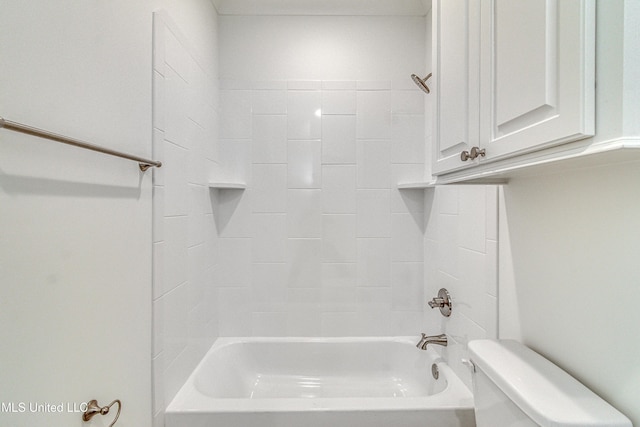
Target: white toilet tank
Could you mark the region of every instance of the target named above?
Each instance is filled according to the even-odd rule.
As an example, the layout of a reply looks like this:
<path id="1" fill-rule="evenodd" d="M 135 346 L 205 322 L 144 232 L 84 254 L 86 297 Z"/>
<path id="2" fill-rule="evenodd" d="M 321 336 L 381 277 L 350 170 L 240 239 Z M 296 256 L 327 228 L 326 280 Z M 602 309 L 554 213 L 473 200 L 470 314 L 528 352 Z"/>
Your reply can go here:
<path id="1" fill-rule="evenodd" d="M 473 378 L 476 420 L 477 427 L 526 427 L 530 426 L 557 427 L 571 426 L 576 427 L 604 426 L 611 427 L 632 427 L 630 420 L 567 373 L 534 351 L 513 340 L 476 340 L 469 343 L 471 359 L 475 367 Z"/>

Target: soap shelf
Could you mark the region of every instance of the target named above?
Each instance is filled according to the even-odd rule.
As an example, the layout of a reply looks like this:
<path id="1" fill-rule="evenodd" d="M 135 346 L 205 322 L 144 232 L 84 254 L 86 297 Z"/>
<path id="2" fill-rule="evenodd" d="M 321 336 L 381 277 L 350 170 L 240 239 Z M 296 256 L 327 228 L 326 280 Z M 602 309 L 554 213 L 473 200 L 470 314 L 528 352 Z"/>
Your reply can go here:
<path id="1" fill-rule="evenodd" d="M 214 189 L 222 190 L 226 189 L 233 190 L 243 190 L 247 188 L 247 186 L 245 183 L 237 182 L 209 182 L 208 185 L 209 188 Z"/>

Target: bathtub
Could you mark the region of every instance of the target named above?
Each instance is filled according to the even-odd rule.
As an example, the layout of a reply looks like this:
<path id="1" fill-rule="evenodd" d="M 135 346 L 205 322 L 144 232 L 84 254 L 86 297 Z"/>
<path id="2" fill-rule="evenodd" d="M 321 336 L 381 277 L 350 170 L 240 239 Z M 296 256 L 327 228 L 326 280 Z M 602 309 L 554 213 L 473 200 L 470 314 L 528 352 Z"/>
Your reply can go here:
<path id="1" fill-rule="evenodd" d="M 472 394 L 433 349 L 422 351 L 415 347 L 416 337 L 393 337 L 389 338 L 219 338 L 203 359 L 167 408 L 165 415 L 165 427 L 360 427 L 419 427 L 475 427 Z M 435 363 L 439 371 L 439 380 L 433 379 L 431 366 Z"/>

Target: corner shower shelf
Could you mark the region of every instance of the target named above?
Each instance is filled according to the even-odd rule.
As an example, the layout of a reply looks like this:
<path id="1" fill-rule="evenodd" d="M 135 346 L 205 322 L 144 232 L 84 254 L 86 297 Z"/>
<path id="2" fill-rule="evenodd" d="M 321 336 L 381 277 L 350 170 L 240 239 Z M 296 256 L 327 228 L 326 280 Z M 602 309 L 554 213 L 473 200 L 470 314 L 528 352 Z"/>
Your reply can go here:
<path id="1" fill-rule="evenodd" d="M 209 182 L 208 187 L 212 189 L 225 190 L 243 190 L 247 188 L 247 186 L 245 183 L 237 182 Z"/>

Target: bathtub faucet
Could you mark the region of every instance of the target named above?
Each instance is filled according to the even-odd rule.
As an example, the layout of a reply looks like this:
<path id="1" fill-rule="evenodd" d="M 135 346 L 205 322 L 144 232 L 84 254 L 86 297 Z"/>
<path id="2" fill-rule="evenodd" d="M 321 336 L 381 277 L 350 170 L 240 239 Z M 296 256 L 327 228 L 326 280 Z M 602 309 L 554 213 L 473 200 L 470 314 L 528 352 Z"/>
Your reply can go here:
<path id="1" fill-rule="evenodd" d="M 416 345 L 416 347 L 422 350 L 427 350 L 427 344 L 435 344 L 443 346 L 447 346 L 448 343 L 446 334 L 442 334 L 433 336 L 428 336 L 422 332 L 422 336 L 420 340 Z"/>

